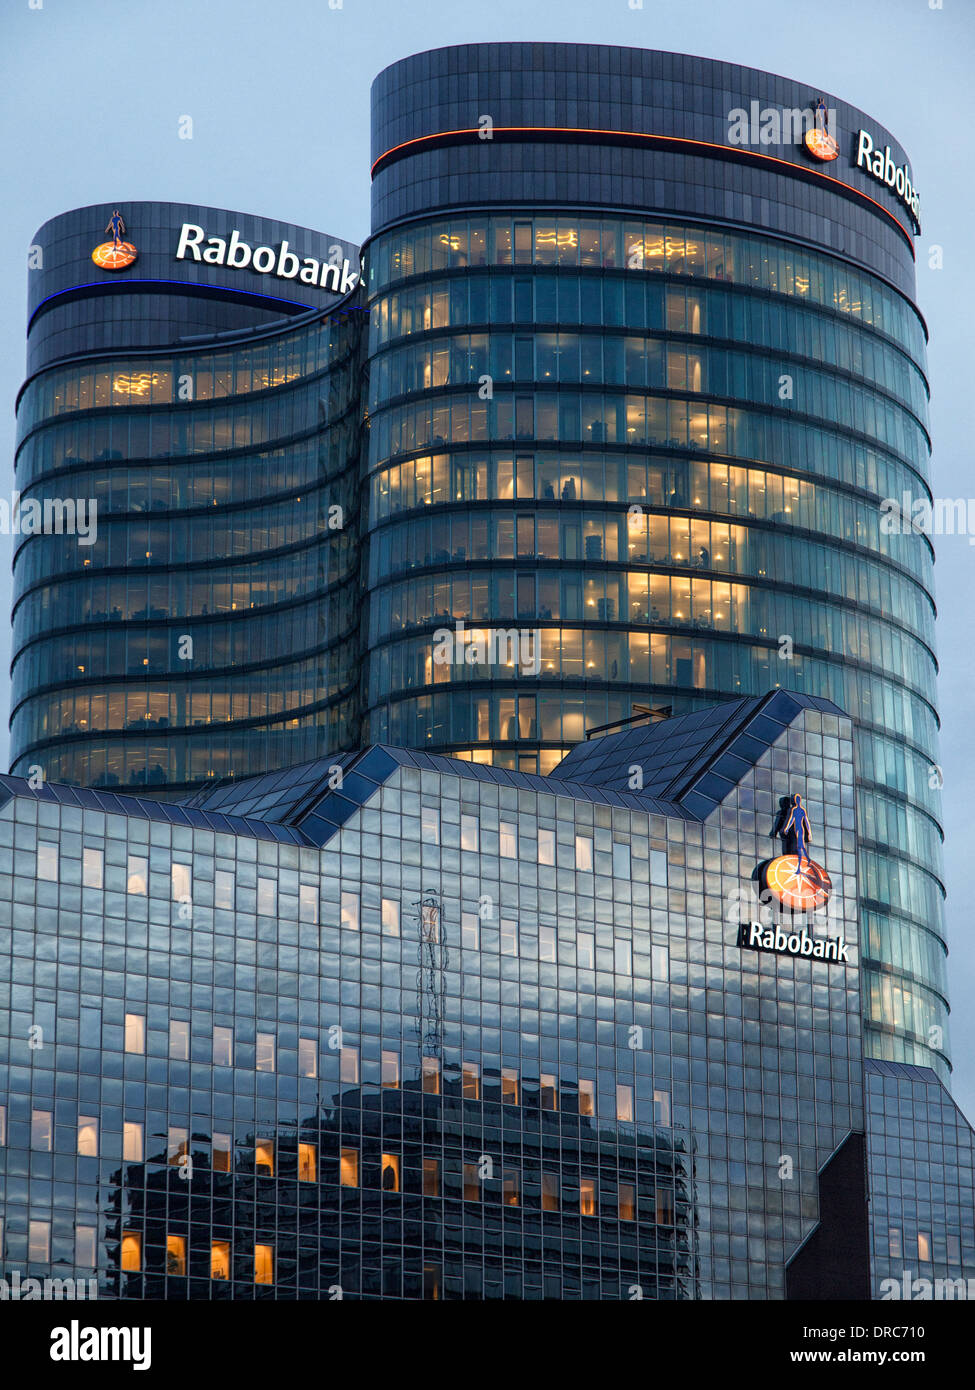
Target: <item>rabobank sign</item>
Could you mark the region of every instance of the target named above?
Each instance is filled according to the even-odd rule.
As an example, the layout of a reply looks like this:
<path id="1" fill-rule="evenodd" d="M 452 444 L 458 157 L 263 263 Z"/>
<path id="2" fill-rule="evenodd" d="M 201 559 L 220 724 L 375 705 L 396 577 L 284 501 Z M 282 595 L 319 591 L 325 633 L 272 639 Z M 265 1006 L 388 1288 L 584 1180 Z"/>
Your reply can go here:
<path id="1" fill-rule="evenodd" d="M 875 147 L 872 137 L 867 131 L 860 129 L 857 135 L 855 164 L 880 182 L 884 183 L 908 207 L 916 226 L 920 231 L 920 201 L 918 193 L 911 180 L 909 165 L 896 165 L 889 146 Z"/>
<path id="2" fill-rule="evenodd" d="M 203 263 L 237 269 L 250 269 L 256 273 L 315 286 L 344 295 L 354 289 L 359 279 L 358 271 L 353 271 L 339 244 L 332 246 L 328 258 L 323 261 L 311 256 L 301 257 L 283 239 L 278 246 L 252 246 L 241 238 L 236 229 L 231 230 L 229 237 L 207 236 L 204 228 L 196 224 L 182 223 L 176 254 L 178 260 L 190 259 Z"/>
<path id="3" fill-rule="evenodd" d="M 836 937 L 814 938 L 803 929 L 794 931 L 785 930 L 780 926 L 768 926 L 755 921 L 741 924 L 738 937 L 738 947 L 782 955 L 849 964 L 849 947 L 842 935 Z"/>

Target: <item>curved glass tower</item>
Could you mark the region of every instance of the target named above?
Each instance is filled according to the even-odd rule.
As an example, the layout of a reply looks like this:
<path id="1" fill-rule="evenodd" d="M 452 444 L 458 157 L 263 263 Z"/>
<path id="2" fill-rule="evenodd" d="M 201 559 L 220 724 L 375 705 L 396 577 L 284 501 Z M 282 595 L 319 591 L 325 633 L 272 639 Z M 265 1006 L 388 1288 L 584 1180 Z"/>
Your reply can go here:
<path id="1" fill-rule="evenodd" d="M 833 97 L 823 98 L 839 158 L 823 163 L 807 147 L 820 94 L 779 76 L 681 55 L 590 45 L 481 44 L 420 53 L 388 67 L 373 84 L 373 235 L 366 249 L 369 338 L 367 718 L 364 737 L 532 771 L 550 771 L 586 731 L 654 704 L 679 712 L 778 685 L 833 700 L 856 720 L 861 890 L 866 922 L 865 1010 L 872 1054 L 947 1069 L 945 960 L 940 845 L 931 546 L 921 533 L 887 534 L 882 501 L 929 495 L 925 327 L 913 301 L 915 216 L 893 187 L 856 162 L 863 132 L 902 169 L 907 155 L 871 118 Z M 836 750 L 823 740 L 822 778 L 833 778 Z"/>

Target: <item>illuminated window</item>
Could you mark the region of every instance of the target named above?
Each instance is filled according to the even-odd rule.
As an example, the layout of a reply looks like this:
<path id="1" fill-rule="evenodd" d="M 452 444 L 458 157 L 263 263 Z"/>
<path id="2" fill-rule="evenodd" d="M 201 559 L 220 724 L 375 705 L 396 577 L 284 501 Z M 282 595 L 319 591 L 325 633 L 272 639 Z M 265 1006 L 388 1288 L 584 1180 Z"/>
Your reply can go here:
<path id="1" fill-rule="evenodd" d="M 313 1144 L 301 1141 L 298 1145 L 298 1181 L 314 1183 L 317 1179 L 317 1152 Z"/>
<path id="2" fill-rule="evenodd" d="M 516 1068 L 502 1068 L 501 1077 L 501 1099 L 503 1104 L 519 1105 L 518 1073 Z"/>
<path id="3" fill-rule="evenodd" d="M 166 1269 L 167 1275 L 182 1276 L 186 1274 L 186 1238 L 178 1235 L 167 1235 Z"/>
<path id="4" fill-rule="evenodd" d="M 98 1157 L 98 1122 L 97 1117 L 78 1115 L 77 1151 L 80 1156 Z"/>
<path id="5" fill-rule="evenodd" d="M 398 1089 L 400 1083 L 399 1056 L 398 1052 L 383 1050 L 381 1060 L 381 1084 L 383 1088 Z"/>
<path id="6" fill-rule="evenodd" d="M 103 888 L 103 873 L 104 855 L 100 849 L 86 847 L 83 851 L 83 886 L 88 888 L 99 889 Z"/>
<path id="7" fill-rule="evenodd" d="M 277 884 L 273 878 L 259 876 L 257 882 L 257 914 L 267 916 L 277 916 Z"/>
<path id="8" fill-rule="evenodd" d="M 421 844 L 440 845 L 440 820 L 439 811 L 435 808 L 423 806 L 421 810 Z"/>
<path id="9" fill-rule="evenodd" d="M 580 1079 L 578 1083 L 579 1107 L 579 1114 L 585 1116 L 595 1116 L 595 1081 L 590 1079 Z"/>
<path id="10" fill-rule="evenodd" d="M 190 1026 L 189 1021 L 181 1020 L 170 1020 L 169 1031 L 169 1057 L 174 1060 L 189 1060 L 190 1052 Z"/>
<path id="11" fill-rule="evenodd" d="M 212 1169 L 216 1172 L 232 1172 L 232 1146 L 230 1134 L 215 1132 L 212 1137 Z"/>
<path id="12" fill-rule="evenodd" d="M 167 1160 L 168 1165 L 179 1165 L 184 1158 L 188 1156 L 189 1151 L 188 1132 L 187 1128 L 170 1126 L 168 1131 Z"/>
<path id="13" fill-rule="evenodd" d="M 636 1190 L 634 1184 L 627 1182 L 620 1182 L 618 1194 L 618 1212 L 620 1221 L 634 1221 L 636 1217 Z"/>
<path id="14" fill-rule="evenodd" d="M 254 1251 L 254 1284 L 269 1284 L 273 1283 L 273 1246 L 269 1244 L 255 1244 Z"/>
<path id="15" fill-rule="evenodd" d="M 511 858 L 517 858 L 517 828 L 515 824 L 501 821 L 499 831 L 499 852 L 502 857 Z"/>
<path id="16" fill-rule="evenodd" d="M 616 1104 L 617 1120 L 623 1122 L 633 1122 L 633 1090 L 632 1086 L 619 1083 L 616 1087 Z"/>
<path id="17" fill-rule="evenodd" d="M 343 892 L 341 896 L 341 927 L 349 929 L 359 931 L 359 898 L 357 894 L 350 892 Z"/>
<path id="18" fill-rule="evenodd" d="M 654 1113 L 654 1122 L 662 1126 L 671 1126 L 671 1115 L 670 1092 L 655 1089 L 653 1093 Z"/>
<path id="19" fill-rule="evenodd" d="M 33 1109 L 31 1113 L 31 1148 L 43 1151 L 51 1152 L 53 1145 L 53 1112 L 37 1109 Z"/>
<path id="20" fill-rule="evenodd" d="M 299 921 L 311 924 L 317 924 L 319 919 L 319 891 L 316 885 L 300 884 L 299 889 Z"/>
<path id="21" fill-rule="evenodd" d="M 191 900 L 191 867 L 186 864 L 175 862 L 171 864 L 171 899 L 175 902 L 187 902 Z"/>
<path id="22" fill-rule="evenodd" d="M 216 870 L 214 876 L 214 907 L 218 909 L 233 910 L 235 905 L 235 885 L 233 872 L 225 870 Z"/>
<path id="23" fill-rule="evenodd" d="M 480 1100 L 480 1073 L 478 1064 L 465 1062 L 462 1068 L 462 1093 L 465 1099 Z"/>
<path id="24" fill-rule="evenodd" d="M 261 1139 L 256 1142 L 255 1149 L 255 1171 L 263 1176 L 274 1177 L 274 1139 Z"/>
<path id="25" fill-rule="evenodd" d="M 556 859 L 556 835 L 554 829 L 538 829 L 538 861 L 540 865 L 554 866 Z"/>
<path id="26" fill-rule="evenodd" d="M 422 1057 L 422 1089 L 425 1094 L 440 1095 L 440 1062 L 438 1058 L 430 1057 Z"/>
<path id="27" fill-rule="evenodd" d="M 478 817 L 474 815 L 462 814 L 461 819 L 461 846 L 462 850 L 477 851 L 479 847 L 479 824 Z"/>
<path id="28" fill-rule="evenodd" d="M 87 1268 L 95 1268 L 97 1260 L 97 1230 L 94 1226 L 78 1225 L 75 1230 L 75 1264 L 80 1267 Z"/>
<path id="29" fill-rule="evenodd" d="M 554 1074 L 540 1074 L 540 1107 L 544 1110 L 557 1110 L 558 1106 L 557 1102 L 558 1096 L 556 1078 Z"/>
<path id="30" fill-rule="evenodd" d="M 890 1227 L 888 1235 L 889 1256 L 894 1259 L 898 1259 L 902 1258 L 902 1234 L 900 1228 Z"/>
<path id="31" fill-rule="evenodd" d="M 674 1198 L 672 1189 L 657 1187 L 655 1193 L 655 1216 L 657 1224 L 674 1225 Z"/>
<path id="32" fill-rule="evenodd" d="M 541 1179 L 541 1205 L 543 1210 L 554 1211 L 559 1210 L 559 1180 L 558 1175 L 550 1173 L 543 1173 Z"/>
<path id="33" fill-rule="evenodd" d="M 144 1016 L 132 1013 L 125 1013 L 124 1046 L 126 1052 L 144 1054 L 145 1050 L 145 1020 Z"/>
<path id="34" fill-rule="evenodd" d="M 425 1262 L 423 1270 L 423 1299 L 431 1301 L 440 1301 L 440 1289 L 441 1267 L 437 1264 Z"/>
<path id="35" fill-rule="evenodd" d="M 518 1169 L 506 1167 L 503 1171 L 502 1180 L 502 1200 L 505 1205 L 518 1206 L 520 1202 L 520 1174 Z"/>
<path id="36" fill-rule="evenodd" d="M 213 1039 L 212 1058 L 214 1066 L 233 1066 L 233 1029 L 225 1026 L 215 1026 L 213 1030 Z"/>
<path id="37" fill-rule="evenodd" d="M 342 1147 L 340 1153 L 340 1182 L 342 1186 L 353 1187 L 359 1187 L 359 1154 L 357 1149 L 349 1147 Z"/>
<path id="38" fill-rule="evenodd" d="M 557 935 L 555 927 L 545 926 L 539 926 L 539 960 L 556 963 L 557 957 Z"/>
<path id="39" fill-rule="evenodd" d="M 147 896 L 148 867 L 148 861 L 145 857 L 129 854 L 127 860 L 127 894 Z"/>
<path id="40" fill-rule="evenodd" d="M 122 1236 L 121 1249 L 121 1269 L 129 1271 L 140 1271 L 142 1266 L 142 1237 L 140 1233 L 131 1231 L 124 1231 Z"/>
<path id="41" fill-rule="evenodd" d="M 480 949 L 480 923 L 478 914 L 465 910 L 462 914 L 462 930 L 461 939 L 463 948 L 476 951 Z"/>
<path id="42" fill-rule="evenodd" d="M 143 1158 L 143 1124 L 136 1122 L 124 1122 L 123 1129 L 123 1160 L 131 1162 L 141 1162 Z"/>
<path id="43" fill-rule="evenodd" d="M 400 904 L 396 899 L 382 898 L 381 903 L 381 922 L 383 934 L 399 937 L 400 933 Z"/>
<path id="44" fill-rule="evenodd" d="M 438 1196 L 440 1192 L 439 1161 L 434 1158 L 423 1158 L 423 1196 Z"/>
<path id="45" fill-rule="evenodd" d="M 256 1036 L 255 1059 L 255 1066 L 257 1070 L 271 1072 L 275 1071 L 275 1037 L 273 1033 L 257 1032 Z"/>
<path id="46" fill-rule="evenodd" d="M 28 1241 L 28 1261 L 32 1263 L 48 1263 L 50 1256 L 50 1223 L 46 1221 L 31 1220 L 29 1224 Z"/>
<path id="47" fill-rule="evenodd" d="M 481 1189 L 478 1163 L 463 1162 L 462 1166 L 463 1188 L 463 1199 L 467 1201 L 481 1201 Z"/>
<path id="48" fill-rule="evenodd" d="M 210 1268 L 210 1278 L 216 1280 L 228 1280 L 230 1276 L 230 1244 L 226 1241 L 213 1241 L 211 1245 Z"/>
<path id="49" fill-rule="evenodd" d="M 306 1038 L 299 1038 L 298 1045 L 298 1071 L 301 1076 L 313 1078 L 317 1076 L 318 1052 L 318 1045 L 316 1039 Z"/>
<path id="50" fill-rule="evenodd" d="M 398 1192 L 400 1188 L 400 1168 L 398 1156 L 384 1153 L 381 1160 L 381 1185 L 384 1191 Z"/>
<path id="51" fill-rule="evenodd" d="M 518 955 L 518 930 L 516 921 L 508 919 L 502 919 L 500 923 L 500 950 L 503 955 Z"/>
<path id="52" fill-rule="evenodd" d="M 614 940 L 614 963 L 616 973 L 623 975 L 632 975 L 632 967 L 631 944 L 629 940 L 618 938 Z"/>
<path id="53" fill-rule="evenodd" d="M 575 842 L 576 869 L 581 872 L 593 872 L 593 839 L 582 835 L 576 835 Z"/>
<path id="54" fill-rule="evenodd" d="M 918 1257 L 919 1261 L 927 1263 L 932 1261 L 931 1244 L 931 1238 L 930 1233 L 919 1231 L 917 1239 Z"/>
<path id="55" fill-rule="evenodd" d="M 349 1047 L 342 1047 L 340 1051 L 340 1080 L 345 1083 L 358 1084 L 359 1078 L 359 1054 L 357 1048 Z"/>
<path id="56" fill-rule="evenodd" d="M 51 881 L 58 881 L 58 845 L 54 843 L 38 842 L 37 849 L 37 877 L 42 880 Z"/>
<path id="57" fill-rule="evenodd" d="M 580 1182 L 580 1214 L 584 1216 L 594 1216 L 597 1212 L 597 1206 L 595 1180 L 590 1178 L 583 1178 Z"/>

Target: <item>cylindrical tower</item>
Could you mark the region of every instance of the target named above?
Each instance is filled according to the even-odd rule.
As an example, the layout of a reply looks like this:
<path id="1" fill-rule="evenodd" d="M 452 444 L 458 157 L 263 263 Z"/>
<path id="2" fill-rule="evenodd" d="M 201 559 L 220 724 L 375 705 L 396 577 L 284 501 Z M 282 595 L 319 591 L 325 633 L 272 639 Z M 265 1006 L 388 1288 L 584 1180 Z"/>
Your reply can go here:
<path id="1" fill-rule="evenodd" d="M 892 524 L 887 500 L 929 496 L 925 327 L 914 302 L 914 245 L 921 214 L 907 157 L 890 133 L 847 103 L 780 76 L 688 56 L 594 45 L 513 43 L 460 46 L 414 55 L 384 70 L 373 85 L 373 227 L 366 253 L 369 310 L 367 738 L 547 772 L 586 731 L 652 703 L 683 710 L 777 685 L 831 698 L 856 719 L 868 1046 L 874 1056 L 947 1068 L 945 958 L 940 848 L 931 544 L 921 532 Z M 823 742 L 822 779 L 834 780 L 836 751 Z"/>

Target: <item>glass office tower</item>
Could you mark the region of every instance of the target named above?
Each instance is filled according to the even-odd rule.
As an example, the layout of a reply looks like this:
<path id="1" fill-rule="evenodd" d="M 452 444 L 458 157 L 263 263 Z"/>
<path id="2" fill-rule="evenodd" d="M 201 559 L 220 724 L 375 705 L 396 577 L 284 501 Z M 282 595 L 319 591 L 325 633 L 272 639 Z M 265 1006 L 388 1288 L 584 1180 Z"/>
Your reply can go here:
<path id="1" fill-rule="evenodd" d="M 838 159 L 822 164 L 799 132 L 770 144 L 757 126 L 767 111 L 805 113 L 812 128 L 820 94 L 776 75 L 681 55 L 576 44 L 481 44 L 420 53 L 388 67 L 373 83 L 373 236 L 366 248 L 369 344 L 367 736 L 523 770 L 550 770 L 585 731 L 652 704 L 678 711 L 776 685 L 830 698 L 854 716 L 860 781 L 861 886 L 866 936 L 864 982 L 869 1048 L 878 1057 L 931 1065 L 947 1076 L 946 1002 L 931 545 L 922 533 L 885 534 L 881 501 L 929 494 L 925 328 L 914 302 L 914 216 L 893 190 L 854 163 L 860 129 L 905 166 L 898 142 L 857 109 L 826 96 Z M 438 661 L 438 635 L 461 622 L 468 634 Z M 529 636 L 518 646 L 477 641 L 513 629 Z"/>

